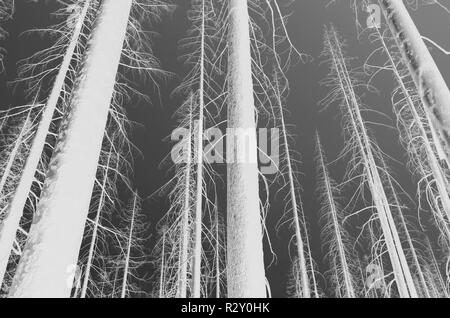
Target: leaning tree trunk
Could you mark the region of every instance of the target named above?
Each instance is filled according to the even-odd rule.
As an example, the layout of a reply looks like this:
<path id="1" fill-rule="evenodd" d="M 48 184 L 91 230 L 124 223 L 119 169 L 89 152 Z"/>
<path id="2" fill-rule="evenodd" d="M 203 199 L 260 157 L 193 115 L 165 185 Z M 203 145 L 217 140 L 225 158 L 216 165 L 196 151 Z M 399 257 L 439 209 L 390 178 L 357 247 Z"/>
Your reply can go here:
<path id="1" fill-rule="evenodd" d="M 319 187 L 323 192 L 321 199 L 323 216 L 325 225 L 323 231 L 324 241 L 329 240 L 327 257 L 331 260 L 331 269 L 334 276 L 334 289 L 341 298 L 356 298 L 357 294 L 354 277 L 350 265 L 353 260 L 348 258 L 351 248 L 347 246 L 350 241 L 347 233 L 342 226 L 342 218 L 339 214 L 340 210 L 336 200 L 336 194 L 334 181 L 330 177 L 326 161 L 325 155 L 323 150 L 318 132 L 316 130 L 317 164 L 317 169 L 320 180 Z M 330 230 L 329 234 L 325 233 Z"/>
<path id="2" fill-rule="evenodd" d="M 14 168 L 14 163 L 15 163 L 20 152 L 25 139 L 32 120 L 31 118 L 31 109 L 27 115 L 17 136 L 14 142 L 12 149 L 8 155 L 5 166 L 3 170 L 3 174 L 0 179 L 0 193 L 1 195 L 4 191 L 5 186 L 7 186 L 7 182 Z M 2 227 L 0 224 L 0 236 Z M 1 281 L 3 276 L 0 276 L 0 281 Z M 1 249 L 1 243 L 0 245 L 0 251 Z M 5 151 L 7 150 L 2 150 Z"/>
<path id="3" fill-rule="evenodd" d="M 247 0 L 229 0 L 229 80 L 228 130 L 228 142 L 233 137 L 234 144 L 231 151 L 227 151 L 227 269 L 228 297 L 265 297 L 265 275 L 262 239 L 262 230 L 259 203 L 259 190 L 256 139 L 256 124 L 253 92 L 249 21 L 248 6 Z M 247 153 L 248 157 L 244 163 L 243 159 Z M 230 160 L 231 154 L 234 160 Z"/>
<path id="4" fill-rule="evenodd" d="M 23 211 L 27 201 L 37 168 L 41 159 L 56 108 L 63 89 L 78 42 L 91 0 L 86 0 L 75 28 L 70 42 L 65 53 L 64 57 L 43 112 L 35 135 L 32 142 L 31 148 L 22 171 L 19 182 L 6 212 L 6 216 L 0 227 L 0 282 L 3 280 L 10 254 Z"/>
<path id="5" fill-rule="evenodd" d="M 130 269 L 131 253 L 131 252 L 133 245 L 133 232 L 135 224 L 136 213 L 137 209 L 137 201 L 138 195 L 136 192 L 134 195 L 133 202 L 131 219 L 130 230 L 127 245 L 127 250 L 125 260 L 125 265 L 123 277 L 121 293 L 121 297 L 119 298 L 126 298 L 128 279 Z"/>
<path id="6" fill-rule="evenodd" d="M 416 285 L 421 289 L 417 288 L 426 296 L 421 298 L 431 298 L 431 295 L 427 285 L 420 261 L 419 260 L 419 256 L 414 245 L 414 241 L 412 237 L 402 210 L 400 200 L 397 194 L 392 178 L 388 174 L 385 176 L 385 180 L 387 188 L 390 189 L 390 195 L 395 207 L 397 207 L 397 219 L 398 219 L 404 236 L 406 240 L 406 245 L 408 246 L 409 250 L 410 257 L 415 267 L 415 273 L 418 277 L 418 282 Z M 385 163 L 383 159 L 381 163 L 383 171 L 388 171 L 388 168 Z"/>
<path id="7" fill-rule="evenodd" d="M 365 177 L 368 185 L 381 227 L 387 249 L 398 289 L 401 298 L 416 298 L 418 297 L 398 233 L 392 214 L 391 208 L 380 175 L 375 153 L 364 123 L 359 106 L 359 101 L 353 87 L 352 80 L 342 52 L 340 41 L 333 26 L 330 32 L 326 34 L 326 40 L 329 46 L 331 57 L 337 77 L 336 81 L 340 87 L 351 125 L 351 129 L 357 144 L 359 154 L 363 163 Z"/>
<path id="8" fill-rule="evenodd" d="M 80 76 L 77 82 L 68 116 L 64 120 L 56 149 L 51 161 L 34 222 L 30 230 L 29 239 L 22 255 L 10 292 L 11 297 L 70 297 L 72 284 L 68 270 L 76 264 L 90 203 L 103 138 L 123 45 L 132 4 L 132 0 L 106 0 L 102 3 Z"/>
<path id="9" fill-rule="evenodd" d="M 276 72 L 274 77 L 275 85 L 274 85 L 277 98 L 277 102 L 279 109 L 279 118 L 281 127 L 281 131 L 283 143 L 284 159 L 286 163 L 287 173 L 287 178 L 289 186 L 289 199 L 292 211 L 292 221 L 295 231 L 295 236 L 298 264 L 298 270 L 301 282 L 300 281 L 302 295 L 300 296 L 303 298 L 311 298 L 311 283 L 308 271 L 307 257 L 305 257 L 305 244 L 302 233 L 303 230 L 299 214 L 305 215 L 304 213 L 301 201 L 297 199 L 296 185 L 295 183 L 294 170 L 291 158 L 291 152 L 288 139 L 288 134 L 286 126 L 280 88 L 279 76 Z M 309 234 L 305 233 L 306 237 Z M 312 264 L 310 269 L 313 269 Z"/>
<path id="10" fill-rule="evenodd" d="M 91 269 L 93 268 L 94 254 L 98 241 L 98 236 L 100 227 L 102 212 L 107 195 L 106 189 L 108 181 L 109 171 L 110 173 L 111 165 L 112 149 L 110 149 L 108 155 L 106 162 L 101 188 L 101 192 L 92 231 L 92 236 L 91 241 L 89 245 L 89 249 L 88 256 L 85 268 L 85 272 L 82 285 L 81 290 L 80 298 L 86 298 L 89 283 L 91 276 Z M 77 293 L 74 294 L 77 295 Z"/>
<path id="11" fill-rule="evenodd" d="M 403 2 L 398 0 L 378 0 L 382 8 L 390 29 L 402 54 L 404 62 L 407 66 L 417 88 L 418 92 L 427 112 L 433 123 L 432 127 L 437 130 L 445 147 L 447 158 L 448 160 L 450 153 L 450 91 L 445 81 L 407 10 Z"/>
<path id="12" fill-rule="evenodd" d="M 423 148 L 423 156 L 421 149 L 416 149 L 410 153 L 414 163 L 413 168 L 415 173 L 417 172 L 421 180 L 428 180 L 432 177 L 430 182 L 433 186 L 425 186 L 426 195 L 435 201 L 436 211 L 439 215 L 439 219 L 447 217 L 450 221 L 450 198 L 448 194 L 448 183 L 444 172 L 440 165 L 439 160 L 447 160 L 445 152 L 428 115 L 426 109 L 424 109 L 424 117 L 422 119 L 412 97 L 401 76 L 398 63 L 394 60 L 393 56 L 390 52 L 386 42 L 379 29 L 376 34 L 378 37 L 386 54 L 394 76 L 404 97 L 404 102 L 408 109 L 411 117 L 410 122 L 403 123 L 407 132 L 405 139 L 406 146 L 415 145 L 414 139 L 420 138 L 423 142 L 414 148 Z M 448 236 L 447 224 L 442 224 L 443 228 L 442 233 L 448 243 L 450 239 Z M 394 108 L 399 124 L 404 120 L 401 111 L 396 112 Z M 413 124 L 417 127 L 418 132 L 411 135 Z M 424 122 L 428 124 L 431 135 L 430 137 L 424 125 Z M 418 275 L 423 285 L 424 280 L 422 274 Z M 436 152 L 431 146 L 435 146 Z M 404 233 L 408 236 L 408 230 Z M 437 190 L 437 195 L 433 192 Z M 438 208 L 442 206 L 442 211 Z M 412 255 L 414 259 L 414 251 Z"/>

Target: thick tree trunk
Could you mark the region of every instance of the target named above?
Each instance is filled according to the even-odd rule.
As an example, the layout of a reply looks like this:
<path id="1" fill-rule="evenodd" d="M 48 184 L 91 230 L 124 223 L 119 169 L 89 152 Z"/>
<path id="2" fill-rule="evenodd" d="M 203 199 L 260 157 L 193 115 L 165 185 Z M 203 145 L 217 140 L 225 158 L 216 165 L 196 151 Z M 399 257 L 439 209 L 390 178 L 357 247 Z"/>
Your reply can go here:
<path id="1" fill-rule="evenodd" d="M 399 0 L 378 0 L 388 23 L 390 29 L 393 34 L 400 51 L 414 81 L 425 108 L 433 122 L 432 126 L 437 130 L 444 144 L 446 153 L 448 160 L 450 153 L 450 91 L 445 81 L 424 42 L 418 30 L 410 16 L 403 2 Z"/>
<path id="2" fill-rule="evenodd" d="M 49 97 L 42 115 L 27 158 L 19 182 L 6 212 L 6 217 L 3 221 L 0 227 L 0 282 L 3 280 L 12 246 L 15 239 L 17 230 L 25 207 L 34 178 L 37 169 L 41 158 L 50 129 L 53 118 L 70 66 L 80 35 L 82 28 L 91 0 L 86 0 L 82 10 L 77 24 L 54 83 Z"/>
<path id="3" fill-rule="evenodd" d="M 426 130 L 424 126 L 423 121 L 405 84 L 402 79 L 398 66 L 390 52 L 386 43 L 380 31 L 378 29 L 377 34 L 384 49 L 388 57 L 388 61 L 391 66 L 393 74 L 405 99 L 405 101 L 412 116 L 412 121 L 416 124 L 418 131 L 418 135 L 423 141 L 422 146 L 426 155 L 426 161 L 435 181 L 435 186 L 438 191 L 442 207 L 445 211 L 449 211 L 450 207 L 450 201 L 447 190 L 448 186 L 447 181 L 439 164 L 438 159 L 432 147 Z M 432 297 L 429 290 L 419 259 L 414 247 L 413 241 L 409 233 L 407 225 L 402 213 L 401 209 L 398 209 L 398 216 L 410 249 L 411 256 L 414 261 L 420 284 L 422 287 L 424 295 L 428 298 Z M 442 151 L 442 146 L 430 121 L 425 109 L 426 121 L 430 125 L 431 139 L 437 150 L 437 155 Z M 415 167 L 419 172 L 421 179 L 426 179 L 428 174 L 423 167 Z M 432 187 L 427 187 L 426 191 L 431 198 L 435 196 Z M 400 206 L 396 194 L 393 193 L 393 198 L 396 202 L 396 206 Z M 389 187 L 394 191 L 394 187 L 390 178 L 388 177 Z M 420 154 L 416 152 L 412 156 L 419 156 L 418 160 L 421 161 Z M 442 159 L 446 160 L 445 155 Z M 400 117 L 401 113 L 396 115 Z M 387 171 L 386 167 L 383 169 Z"/>
<path id="4" fill-rule="evenodd" d="M 448 187 L 448 183 L 439 164 L 438 158 L 446 160 L 446 158 L 436 157 L 435 153 L 430 144 L 428 135 L 423 125 L 423 121 L 420 116 L 409 93 L 407 88 L 400 75 L 397 65 L 389 51 L 385 41 L 380 32 L 378 30 L 378 35 L 391 65 L 394 76 L 401 90 L 414 121 L 416 121 L 419 132 L 419 136 L 424 140 L 423 145 L 426 155 L 426 159 L 433 176 L 436 181 L 436 188 L 439 192 L 441 204 L 448 219 L 450 220 L 450 199 L 447 191 Z M 441 142 L 438 137 L 430 117 L 427 112 L 427 109 L 424 109 L 426 115 L 427 121 L 430 125 L 431 137 L 436 148 L 438 156 L 444 156 Z M 431 187 L 426 191 L 431 191 Z M 422 178 L 427 175 L 423 175 Z M 430 195 L 433 196 L 432 192 Z"/>
<path id="5" fill-rule="evenodd" d="M 111 100 L 132 4 L 132 0 L 103 0 L 81 73 L 77 82 L 68 116 L 64 120 L 56 149 L 51 161 L 34 222 L 31 228 L 28 241 L 19 264 L 10 293 L 10 297 L 70 297 L 72 284 L 68 270 L 76 264 L 87 216 Z"/>
<path id="6" fill-rule="evenodd" d="M 263 252 L 261 219 L 259 203 L 259 190 L 256 139 L 256 133 L 255 110 L 253 92 L 248 5 L 247 0 L 229 0 L 229 92 L 228 119 L 229 135 L 227 141 L 233 138 L 234 144 L 232 148 L 234 162 L 228 162 L 227 171 L 227 269 L 228 297 L 265 297 L 265 274 Z M 230 160 L 230 152 L 228 151 L 226 160 Z"/>

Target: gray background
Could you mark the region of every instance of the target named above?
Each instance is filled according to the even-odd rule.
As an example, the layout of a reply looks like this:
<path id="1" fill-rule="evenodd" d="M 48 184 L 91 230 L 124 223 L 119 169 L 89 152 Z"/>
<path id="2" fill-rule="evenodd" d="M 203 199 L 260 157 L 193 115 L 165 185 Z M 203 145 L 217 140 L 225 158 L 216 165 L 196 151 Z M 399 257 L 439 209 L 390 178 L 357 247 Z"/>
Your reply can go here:
<path id="1" fill-rule="evenodd" d="M 320 232 L 317 222 L 318 205 L 314 191 L 316 185 L 313 132 L 319 129 L 328 160 L 336 159 L 343 146 L 340 115 L 336 105 L 318 115 L 318 101 L 326 95 L 327 89 L 320 87 L 319 82 L 327 73 L 327 65 L 319 65 L 319 55 L 323 47 L 323 25 L 332 22 L 348 42 L 348 55 L 355 57 L 354 66 L 360 66 L 374 47 L 364 37 L 357 39 L 354 17 L 346 0 L 337 1 L 326 9 L 327 0 L 296 0 L 290 8 L 292 14 L 288 25 L 291 39 L 300 50 L 316 58 L 312 63 L 294 65 L 289 73 L 291 91 L 287 107 L 290 114 L 287 118 L 288 123 L 293 126 L 291 132 L 296 135 L 294 148 L 302 154 L 301 178 L 304 206 L 308 219 L 314 257 L 322 273 L 328 267 L 322 261 L 323 256 L 320 244 Z M 161 83 L 162 103 L 153 97 L 153 105 L 144 104 L 127 107 L 131 118 L 144 126 L 133 131 L 133 140 L 142 151 L 143 157 L 136 158 L 135 183 L 142 197 L 146 197 L 153 193 L 170 178 L 170 172 L 159 168 L 160 162 L 170 150 L 169 144 L 162 139 L 170 134 L 175 125 L 172 115 L 181 101 L 174 97 L 169 96 L 174 87 L 180 83 L 178 77 Z M 27 102 L 20 87 L 7 86 L 7 82 L 15 78 L 15 65 L 17 61 L 46 46 L 48 42 L 45 38 L 20 36 L 21 32 L 33 27 L 44 26 L 56 21 L 48 15 L 55 9 L 54 2 L 48 1 L 47 5 L 19 0 L 14 20 L 5 26 L 10 33 L 9 38 L 2 45 L 9 51 L 6 60 L 6 72 L 1 75 L 0 92 L 2 109 Z M 171 18 L 166 18 L 155 28 L 160 35 L 155 41 L 154 47 L 156 55 L 161 60 L 162 68 L 182 76 L 185 70 L 178 60 L 177 42 L 182 38 L 188 25 L 185 16 L 188 0 L 178 0 L 179 7 Z M 287 245 L 292 233 L 287 227 L 275 234 L 274 228 L 280 217 L 284 204 L 281 195 L 273 197 L 268 223 L 272 243 L 278 259 L 266 270 L 274 297 L 286 296 L 286 282 L 291 262 L 289 257 Z M 450 50 L 450 16 L 436 6 L 422 6 L 411 13 L 420 31 Z M 384 151 L 400 162 L 391 164 L 399 182 L 414 196 L 415 187 L 410 175 L 404 166 L 406 155 L 399 143 L 396 130 L 374 127 L 378 141 Z M 373 83 L 380 90 L 379 94 L 369 93 L 364 101 L 374 109 L 384 112 L 393 119 L 389 95 L 395 85 L 390 74 L 380 74 Z M 165 197 L 151 197 L 143 206 L 153 226 L 165 212 L 168 203 Z M 450 57 L 432 49 L 433 54 L 445 78 L 450 79 Z M 339 181 L 346 167 L 342 162 L 330 167 L 333 177 Z M 149 241 L 149 248 L 154 242 L 155 236 Z M 361 15 L 362 24 L 368 15 Z M 154 91 L 149 86 L 148 91 L 151 96 Z M 377 116 L 376 120 L 390 123 Z M 448 0 L 441 1 L 450 7 Z M 268 254 L 267 263 L 272 260 Z M 413 207 L 411 213 L 416 213 Z"/>

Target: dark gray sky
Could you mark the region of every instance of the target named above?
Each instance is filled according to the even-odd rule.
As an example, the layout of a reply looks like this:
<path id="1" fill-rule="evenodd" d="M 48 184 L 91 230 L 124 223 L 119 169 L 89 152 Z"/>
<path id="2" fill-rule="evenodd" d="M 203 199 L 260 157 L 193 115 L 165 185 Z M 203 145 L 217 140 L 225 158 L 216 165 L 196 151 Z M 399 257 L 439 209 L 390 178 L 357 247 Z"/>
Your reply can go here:
<path id="1" fill-rule="evenodd" d="M 319 81 L 327 74 L 327 65 L 319 65 L 320 60 L 319 55 L 323 47 L 323 25 L 332 22 L 349 43 L 348 54 L 357 58 L 354 62 L 354 66 L 360 66 L 373 48 L 365 38 L 357 39 L 354 18 L 347 0 L 342 0 L 327 8 L 328 0 L 295 0 L 290 9 L 292 13 L 288 27 L 291 39 L 298 49 L 313 56 L 314 62 L 293 66 L 289 73 L 291 91 L 287 107 L 290 113 L 287 120 L 296 136 L 296 142 L 293 147 L 302 154 L 303 165 L 301 165 L 304 208 L 308 218 L 314 256 L 322 271 L 325 267 L 321 262 L 322 257 L 317 222 L 317 212 L 319 208 L 314 192 L 316 185 L 315 169 L 313 159 L 315 146 L 313 136 L 315 129 L 319 129 L 327 156 L 329 160 L 335 159 L 342 148 L 341 119 L 336 106 L 318 115 L 318 101 L 326 95 L 327 90 L 319 85 Z M 175 77 L 160 84 L 162 93 L 162 105 L 155 97 L 153 105 L 142 104 L 129 108 L 131 118 L 144 126 L 133 131 L 133 139 L 141 150 L 144 157 L 136 159 L 136 178 L 135 183 L 143 197 L 153 193 L 167 181 L 171 174 L 159 167 L 160 161 L 170 152 L 170 145 L 162 140 L 170 134 L 175 125 L 172 115 L 181 101 L 169 96 L 173 88 L 179 83 L 179 79 Z M 8 51 L 6 62 L 6 73 L 1 75 L 0 88 L 2 108 L 25 102 L 20 88 L 15 91 L 6 87 L 5 80 L 12 80 L 15 76 L 15 64 L 18 59 L 25 57 L 48 44 L 47 40 L 37 37 L 18 36 L 25 30 L 50 23 L 49 14 L 53 9 L 52 5 L 46 5 L 17 0 L 16 18 L 5 26 L 10 35 L 3 45 Z M 161 34 L 154 44 L 155 54 L 160 58 L 163 69 L 182 75 L 185 70 L 178 60 L 179 51 L 177 45 L 187 28 L 186 11 L 188 0 L 178 0 L 180 7 L 171 18 L 165 18 L 155 30 Z M 278 234 L 273 230 L 282 212 L 283 207 L 282 196 L 274 197 L 268 220 L 272 243 L 277 256 L 277 261 L 266 270 L 274 297 L 285 297 L 287 275 L 290 266 L 287 245 L 291 235 L 285 228 Z M 450 51 L 450 15 L 435 6 L 419 7 L 417 12 L 411 13 L 422 34 L 432 38 Z M 390 93 L 395 86 L 390 74 L 381 74 L 374 83 L 381 93 L 368 95 L 365 100 L 366 104 L 387 114 L 392 118 L 390 99 Z M 376 138 L 385 152 L 402 162 L 406 162 L 406 156 L 398 141 L 398 137 L 393 130 L 376 128 Z M 154 225 L 167 208 L 167 198 L 153 198 L 143 206 Z M 400 165 L 393 165 L 398 180 L 412 195 L 415 187 L 408 172 Z M 450 57 L 440 53 L 433 48 L 433 54 L 445 78 L 450 79 Z M 331 168 L 332 176 L 339 180 L 342 176 L 344 165 L 338 164 Z M 361 20 L 362 24 L 368 15 L 363 15 Z M 149 95 L 154 91 L 149 87 Z M 279 0 L 280 4 L 287 1 Z"/>

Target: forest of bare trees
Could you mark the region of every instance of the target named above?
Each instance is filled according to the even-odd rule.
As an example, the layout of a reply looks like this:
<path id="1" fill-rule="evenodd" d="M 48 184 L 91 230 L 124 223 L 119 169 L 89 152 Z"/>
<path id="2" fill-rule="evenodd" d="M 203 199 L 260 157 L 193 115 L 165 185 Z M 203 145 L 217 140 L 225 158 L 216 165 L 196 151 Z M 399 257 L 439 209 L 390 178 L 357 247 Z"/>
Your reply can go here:
<path id="1" fill-rule="evenodd" d="M 339 6 L 351 27 L 342 32 L 336 21 L 321 22 L 320 54 L 314 53 L 291 24 L 307 29 L 307 24 L 294 19 L 303 1 L 263 0 L 0 0 L 0 238 L 0 298 L 255 298 L 278 297 L 305 298 L 448 298 L 450 294 L 450 91 L 446 83 L 448 72 L 435 59 L 436 54 L 449 55 L 444 44 L 422 34 L 416 18 L 431 6 L 450 19 L 450 4 L 439 0 L 312 0 L 327 14 Z M 351 53 L 353 43 L 370 49 L 356 58 Z M 328 127 L 336 126 L 340 144 L 329 140 Z M 292 100 L 295 93 L 315 95 L 313 105 L 305 99 Z M 388 96 L 380 109 L 372 96 Z M 308 79 L 315 83 L 308 91 L 299 86 Z M 385 131 L 391 132 L 391 148 L 385 146 Z M 181 24 L 171 39 L 168 26 Z M 42 16 L 26 21 L 33 13 L 31 7 Z M 297 143 L 308 137 L 308 147 Z M 164 109 L 168 119 L 158 118 Z"/>

